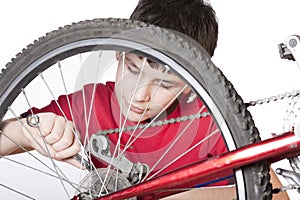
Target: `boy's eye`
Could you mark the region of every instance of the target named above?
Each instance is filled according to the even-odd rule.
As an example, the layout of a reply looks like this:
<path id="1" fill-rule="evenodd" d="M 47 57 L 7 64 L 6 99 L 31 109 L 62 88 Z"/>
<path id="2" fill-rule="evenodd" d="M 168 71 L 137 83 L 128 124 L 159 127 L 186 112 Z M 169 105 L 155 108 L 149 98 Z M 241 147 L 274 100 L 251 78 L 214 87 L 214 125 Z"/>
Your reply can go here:
<path id="1" fill-rule="evenodd" d="M 166 89 L 170 89 L 170 88 L 174 87 L 174 85 L 169 83 L 163 82 L 162 81 L 161 86 Z"/>
<path id="2" fill-rule="evenodd" d="M 136 67 L 131 64 L 126 63 L 128 64 L 127 65 L 128 71 L 134 74 L 139 74 L 140 72 L 140 70 Z"/>

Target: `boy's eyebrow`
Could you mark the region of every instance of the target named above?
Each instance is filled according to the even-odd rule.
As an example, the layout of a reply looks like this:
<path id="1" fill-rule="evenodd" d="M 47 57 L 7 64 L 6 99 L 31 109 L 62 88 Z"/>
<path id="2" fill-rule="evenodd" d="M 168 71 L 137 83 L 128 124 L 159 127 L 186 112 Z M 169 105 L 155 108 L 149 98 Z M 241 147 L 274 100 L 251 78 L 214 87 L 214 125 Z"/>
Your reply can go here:
<path id="1" fill-rule="evenodd" d="M 146 58 L 148 62 L 151 67 L 151 68 L 156 69 L 160 68 L 157 66 L 163 66 L 160 64 L 152 61 L 147 58 Z M 130 57 L 126 56 L 125 57 L 125 58 L 132 66 L 133 67 L 139 70 L 141 69 L 134 63 Z M 165 78 L 160 80 L 162 80 L 162 82 L 163 82 L 175 85 L 178 84 L 180 84 L 175 80 L 169 80 Z M 176 76 L 170 71 L 168 71 L 167 74 L 172 75 Z M 143 59 L 146 57 L 139 56 L 138 55 L 139 59 Z M 164 67 L 163 71 L 164 73 L 166 69 Z"/>
<path id="2" fill-rule="evenodd" d="M 145 59 L 152 69 L 161 70 L 163 71 L 161 72 L 166 72 L 167 70 L 167 74 L 174 74 L 174 73 L 162 64 L 151 60 L 146 57 L 140 56 L 135 54 L 140 60 Z M 136 65 L 132 59 L 128 56 L 125 55 L 125 59 L 129 62 L 130 62 L 131 65 L 137 69 L 140 69 L 140 67 Z"/>
<path id="3" fill-rule="evenodd" d="M 177 85 L 178 84 L 177 81 L 171 80 L 169 80 L 163 79 L 162 82 L 167 83 L 173 85 Z"/>

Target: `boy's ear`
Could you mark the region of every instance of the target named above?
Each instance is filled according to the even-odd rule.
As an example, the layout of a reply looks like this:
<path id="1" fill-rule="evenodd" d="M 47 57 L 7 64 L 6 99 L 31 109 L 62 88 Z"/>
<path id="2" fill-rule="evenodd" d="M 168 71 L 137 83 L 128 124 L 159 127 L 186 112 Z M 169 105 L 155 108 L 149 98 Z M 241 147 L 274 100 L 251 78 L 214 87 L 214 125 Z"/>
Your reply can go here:
<path id="1" fill-rule="evenodd" d="M 116 51 L 116 60 L 120 61 L 121 53 L 118 51 Z"/>
<path id="2" fill-rule="evenodd" d="M 187 93 L 191 92 L 191 88 L 188 87 L 181 93 L 185 94 L 189 94 Z"/>

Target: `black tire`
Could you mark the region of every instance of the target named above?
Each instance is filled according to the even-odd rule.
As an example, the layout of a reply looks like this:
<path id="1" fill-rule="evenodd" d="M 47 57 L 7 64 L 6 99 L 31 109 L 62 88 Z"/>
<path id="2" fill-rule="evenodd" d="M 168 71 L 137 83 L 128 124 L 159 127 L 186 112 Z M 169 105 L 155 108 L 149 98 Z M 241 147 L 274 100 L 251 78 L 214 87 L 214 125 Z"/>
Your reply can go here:
<path id="1" fill-rule="evenodd" d="M 203 90 L 210 97 L 216 108 L 210 109 L 214 116 L 215 112 L 219 112 L 222 119 L 227 125 L 231 136 L 224 136 L 225 140 L 229 142 L 227 137 L 231 137 L 236 147 L 230 146 L 230 150 L 260 141 L 259 134 L 255 126 L 251 116 L 243 102 L 242 98 L 238 95 L 233 86 L 225 77 L 221 71 L 212 63 L 209 56 L 199 44 L 178 33 L 143 23 L 134 21 L 119 19 L 96 19 L 89 21 L 85 21 L 66 26 L 55 31 L 49 33 L 44 37 L 40 38 L 17 55 L 15 59 L 8 63 L 0 76 L 0 114 L 1 120 L 6 113 L 8 108 L 23 88 L 34 78 L 41 72 L 58 60 L 74 54 L 78 52 L 79 48 L 71 48 L 65 53 L 60 53 L 54 56 L 49 57 L 39 65 L 35 65 L 35 62 L 59 48 L 62 48 L 75 42 L 100 38 L 109 38 L 135 42 L 157 50 L 171 59 L 184 68 L 189 75 L 200 84 Z M 242 177 L 242 185 L 238 184 L 238 188 L 243 186 L 246 192 L 244 197 L 239 198 L 252 200 L 265 199 L 272 199 L 269 171 L 269 167 L 263 162 L 245 167 L 241 169 Z M 86 45 L 86 48 L 80 48 L 82 52 L 90 50 L 92 48 Z M 194 82 L 191 81 L 189 85 L 194 86 Z"/>

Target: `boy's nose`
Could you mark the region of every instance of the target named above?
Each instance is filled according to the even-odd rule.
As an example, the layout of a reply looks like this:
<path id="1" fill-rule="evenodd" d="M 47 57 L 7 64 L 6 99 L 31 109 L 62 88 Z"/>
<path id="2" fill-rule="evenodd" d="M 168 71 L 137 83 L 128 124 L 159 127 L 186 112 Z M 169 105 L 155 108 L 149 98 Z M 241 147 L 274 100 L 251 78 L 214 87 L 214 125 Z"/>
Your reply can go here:
<path id="1" fill-rule="evenodd" d="M 147 84 L 140 86 L 136 91 L 134 99 L 136 100 L 134 101 L 141 102 L 149 102 L 151 98 L 152 90 L 152 88 L 151 84 Z"/>

